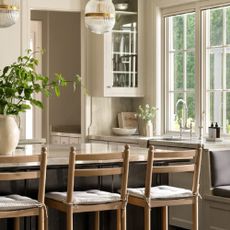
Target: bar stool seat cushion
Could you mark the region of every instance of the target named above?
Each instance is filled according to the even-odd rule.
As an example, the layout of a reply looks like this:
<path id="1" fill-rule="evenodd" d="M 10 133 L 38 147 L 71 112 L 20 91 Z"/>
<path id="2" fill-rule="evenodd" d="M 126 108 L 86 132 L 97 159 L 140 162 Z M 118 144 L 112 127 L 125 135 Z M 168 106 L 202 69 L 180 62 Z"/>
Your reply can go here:
<path id="1" fill-rule="evenodd" d="M 214 188 L 213 189 L 213 195 L 224 197 L 230 198 L 230 186 L 218 186 Z"/>
<path id="2" fill-rule="evenodd" d="M 150 198 L 153 199 L 173 199 L 191 197 L 193 196 L 192 191 L 187 189 L 174 187 L 170 186 L 162 185 L 161 186 L 157 186 L 151 187 Z M 142 198 L 146 197 L 145 196 L 145 188 L 128 188 L 128 194 L 134 196 Z"/>
<path id="3" fill-rule="evenodd" d="M 116 193 L 112 193 L 110 192 L 93 189 L 92 190 L 82 191 L 74 191 L 73 194 L 73 204 L 92 204 L 109 203 L 122 200 L 120 194 Z M 59 201 L 66 202 L 67 196 L 67 192 L 51 192 L 46 194 L 46 197 L 52 199 Z"/>
<path id="4" fill-rule="evenodd" d="M 11 195 L 3 196 L 0 196 L 0 211 L 8 211 L 24 209 L 34 208 L 42 206 L 37 200 L 32 199 L 28 197 L 15 194 Z"/>

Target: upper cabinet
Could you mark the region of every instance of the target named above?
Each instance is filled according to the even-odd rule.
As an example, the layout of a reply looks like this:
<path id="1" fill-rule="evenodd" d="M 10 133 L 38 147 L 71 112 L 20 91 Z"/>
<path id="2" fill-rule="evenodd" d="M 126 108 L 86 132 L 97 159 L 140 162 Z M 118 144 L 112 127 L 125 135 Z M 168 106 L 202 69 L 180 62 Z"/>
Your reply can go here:
<path id="1" fill-rule="evenodd" d="M 142 62 L 144 58 L 141 58 L 142 46 L 141 38 L 139 30 L 141 27 L 139 5 L 142 4 L 140 0 L 131 0 L 126 1 L 127 5 L 120 3 L 122 1 L 114 1 L 116 12 L 116 21 L 112 32 L 103 35 L 99 35 L 88 32 L 88 48 L 87 52 L 88 60 L 87 72 L 89 77 L 89 90 L 91 96 L 108 97 L 140 97 L 144 96 L 143 93 L 144 76 L 142 70 L 143 66 Z"/>

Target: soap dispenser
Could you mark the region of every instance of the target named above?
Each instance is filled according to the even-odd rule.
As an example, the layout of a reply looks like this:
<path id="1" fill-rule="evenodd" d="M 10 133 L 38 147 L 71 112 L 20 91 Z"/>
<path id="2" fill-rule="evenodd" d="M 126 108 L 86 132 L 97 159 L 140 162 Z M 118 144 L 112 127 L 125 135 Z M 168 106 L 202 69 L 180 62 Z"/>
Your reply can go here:
<path id="1" fill-rule="evenodd" d="M 219 128 L 217 121 L 215 125 L 216 133 L 216 138 L 220 138 L 220 126 Z"/>
<path id="2" fill-rule="evenodd" d="M 216 138 L 216 127 L 215 129 L 214 125 L 212 121 L 210 128 L 209 126 L 209 138 L 214 139 Z"/>

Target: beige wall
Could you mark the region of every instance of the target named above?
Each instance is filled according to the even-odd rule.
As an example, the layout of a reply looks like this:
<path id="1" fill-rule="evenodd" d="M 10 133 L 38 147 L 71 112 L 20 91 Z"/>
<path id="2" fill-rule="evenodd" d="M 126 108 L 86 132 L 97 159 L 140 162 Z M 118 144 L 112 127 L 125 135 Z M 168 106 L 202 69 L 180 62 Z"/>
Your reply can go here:
<path id="1" fill-rule="evenodd" d="M 50 30 L 49 43 L 49 72 L 51 77 L 56 73 L 61 73 L 69 80 L 73 79 L 74 73 L 80 73 L 81 62 L 80 57 L 81 50 L 80 45 L 80 18 L 78 13 L 73 13 L 51 12 L 49 16 L 50 23 L 49 26 Z M 61 91 L 61 96 L 58 98 L 54 96 L 50 98 L 50 111 L 49 115 L 50 121 L 50 125 L 65 125 L 80 124 L 80 113 L 81 109 L 80 98 L 80 90 L 73 92 L 73 88 L 70 84 L 69 86 Z"/>
<path id="2" fill-rule="evenodd" d="M 51 78 L 53 78 L 55 73 L 62 73 L 67 80 L 72 80 L 74 75 L 75 74 L 81 74 L 81 59 L 80 22 L 80 13 L 69 12 L 39 11 L 32 11 L 31 16 L 33 20 L 41 20 L 43 25 L 43 47 L 46 51 L 43 57 L 43 74 L 47 75 Z M 62 125 L 81 125 L 81 91 L 79 87 L 75 93 L 71 83 L 69 86 L 62 89 L 60 97 L 52 96 L 49 99 L 49 105 L 48 122 L 45 117 L 48 111 L 44 110 L 43 117 L 44 126 L 45 128 L 48 124 L 53 126 Z"/>
<path id="3" fill-rule="evenodd" d="M 112 127 L 118 127 L 117 113 L 123 111 L 128 112 L 135 111 L 133 103 L 134 99 L 128 98 L 109 98 L 97 97 L 93 97 L 91 98 L 92 102 L 92 122 L 88 134 L 93 134 L 110 135 L 112 131 Z"/>
<path id="4" fill-rule="evenodd" d="M 81 60 L 80 21 L 80 13 L 51 12 L 49 18 L 50 23 L 49 26 L 50 30 L 49 43 L 49 72 L 51 77 L 56 73 L 62 73 L 68 80 L 72 80 L 74 75 L 81 73 Z M 80 89 L 73 93 L 73 88 L 71 84 L 69 84 L 68 88 L 63 89 L 59 98 L 55 97 L 50 97 L 50 124 L 55 125 L 66 125 L 79 124 L 80 126 L 81 120 L 81 116 Z"/>

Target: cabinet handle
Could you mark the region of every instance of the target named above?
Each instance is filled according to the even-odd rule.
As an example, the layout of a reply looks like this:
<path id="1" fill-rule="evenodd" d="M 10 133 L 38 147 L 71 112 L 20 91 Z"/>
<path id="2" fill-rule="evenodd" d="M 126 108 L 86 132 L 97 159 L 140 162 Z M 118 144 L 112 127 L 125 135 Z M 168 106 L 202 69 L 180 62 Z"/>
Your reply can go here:
<path id="1" fill-rule="evenodd" d="M 107 86 L 107 88 L 112 88 L 112 86 Z"/>

